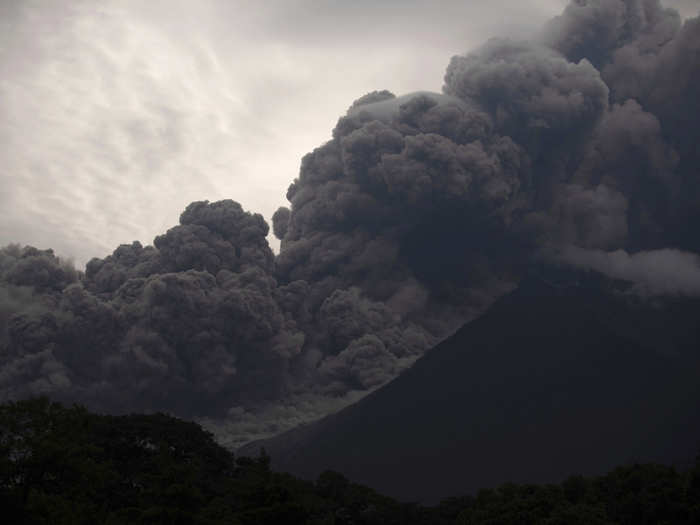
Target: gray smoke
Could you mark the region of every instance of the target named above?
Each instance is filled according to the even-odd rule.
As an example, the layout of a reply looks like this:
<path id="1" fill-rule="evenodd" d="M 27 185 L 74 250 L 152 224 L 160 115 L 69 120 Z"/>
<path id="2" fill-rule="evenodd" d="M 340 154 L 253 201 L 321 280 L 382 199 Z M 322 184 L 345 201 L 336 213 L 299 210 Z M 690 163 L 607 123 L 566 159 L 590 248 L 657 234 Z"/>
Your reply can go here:
<path id="1" fill-rule="evenodd" d="M 566 247 L 559 255 L 562 261 L 584 269 L 594 270 L 615 279 L 625 280 L 634 283 L 636 292 L 643 295 L 700 296 L 700 255 L 673 249 L 665 249 L 639 252 L 630 254 L 623 250 L 608 252 L 597 250 L 588 250 L 577 247 Z"/>
<path id="2" fill-rule="evenodd" d="M 266 241 L 268 224 L 233 201 L 191 203 L 183 213 L 179 224 L 154 240 L 154 246 L 122 245 L 105 259 L 92 259 L 82 275 L 46 251 L 10 246 L 0 253 L 0 398 L 9 399 L 40 393 L 110 411 L 163 410 L 204 419 L 230 443 L 273 432 L 339 408 L 392 379 L 430 347 L 513 288 L 531 263 L 547 253 L 550 259 L 629 281 L 644 295 L 697 295 L 700 211 L 699 134 L 700 17 L 685 21 L 655 0 L 575 0 L 532 42 L 493 39 L 469 54 L 452 58 L 445 76 L 444 93 L 417 92 L 398 97 L 384 90 L 361 96 L 338 121 L 331 140 L 306 155 L 286 195 L 290 203 L 273 214 L 273 232 L 282 244 L 275 258 Z"/>
<path id="3" fill-rule="evenodd" d="M 2 250 L 2 289 L 3 365 L 0 383 L 3 399 L 47 393 L 62 400 L 79 400 L 104 410 L 166 410 L 191 416 L 224 413 L 234 400 L 249 402 L 278 398 L 285 389 L 287 362 L 300 351 L 304 338 L 289 315 L 279 307 L 284 294 L 272 276 L 273 256 L 265 239 L 268 228 L 261 216 L 249 214 L 231 200 L 211 204 L 200 202 L 191 204 L 181 215 L 181 224 L 155 239 L 155 247 L 143 247 L 138 243 L 120 246 L 107 259 L 90 261 L 79 283 L 75 270 L 60 263 L 50 251 L 11 247 Z"/>

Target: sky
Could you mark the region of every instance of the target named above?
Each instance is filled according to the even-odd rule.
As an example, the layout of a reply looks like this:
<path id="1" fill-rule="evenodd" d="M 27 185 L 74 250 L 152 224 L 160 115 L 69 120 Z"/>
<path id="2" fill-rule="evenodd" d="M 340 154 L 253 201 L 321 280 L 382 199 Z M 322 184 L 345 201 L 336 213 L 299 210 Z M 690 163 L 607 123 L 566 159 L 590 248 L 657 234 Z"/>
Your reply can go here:
<path id="1" fill-rule="evenodd" d="M 285 191 L 298 172 L 301 157 L 330 138 L 334 124 L 356 98 L 378 88 L 399 94 L 419 90 L 438 90 L 450 56 L 468 51 L 492 35 L 526 36 L 563 8 L 564 0 L 493 1 L 489 2 L 415 0 L 398 2 L 286 0 L 269 2 L 208 0 L 200 1 L 84 1 L 4 0 L 0 5 L 0 246 L 13 242 L 54 249 L 59 256 L 73 259 L 79 268 L 92 257 L 104 257 L 120 244 L 138 240 L 145 245 L 177 223 L 180 212 L 192 201 L 232 198 L 251 211 L 262 213 L 268 221 L 278 206 L 286 204 Z M 697 0 L 684 0 L 689 11 Z"/>

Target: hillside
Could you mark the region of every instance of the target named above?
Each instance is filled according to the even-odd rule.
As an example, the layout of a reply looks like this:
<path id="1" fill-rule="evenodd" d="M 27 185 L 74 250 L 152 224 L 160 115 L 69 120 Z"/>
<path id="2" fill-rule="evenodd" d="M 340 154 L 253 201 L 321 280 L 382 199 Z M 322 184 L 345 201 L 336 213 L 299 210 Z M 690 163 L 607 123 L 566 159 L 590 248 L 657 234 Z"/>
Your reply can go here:
<path id="1" fill-rule="evenodd" d="M 243 452 L 265 447 L 274 459 L 274 468 L 311 478 L 327 467 L 401 500 L 431 501 L 505 482 L 558 482 L 571 473 L 600 474 L 617 464 L 635 461 L 683 462 L 693 457 L 700 447 L 700 383 L 700 335 L 695 321 L 700 311 L 697 301 L 674 299 L 658 304 L 613 291 L 612 284 L 581 274 L 553 284 L 535 276 L 528 279 L 515 291 L 497 302 L 488 312 L 427 353 L 406 373 L 351 407 L 317 422 L 249 446 Z"/>

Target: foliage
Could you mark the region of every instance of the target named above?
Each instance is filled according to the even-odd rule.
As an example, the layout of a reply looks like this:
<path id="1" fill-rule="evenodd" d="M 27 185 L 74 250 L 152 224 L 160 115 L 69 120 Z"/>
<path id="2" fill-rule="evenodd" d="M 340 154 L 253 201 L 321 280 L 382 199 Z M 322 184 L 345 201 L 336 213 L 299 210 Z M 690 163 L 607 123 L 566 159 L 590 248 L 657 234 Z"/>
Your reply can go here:
<path id="1" fill-rule="evenodd" d="M 270 458 L 262 451 L 258 458 L 237 457 L 215 443 L 211 435 L 196 424 L 162 414 L 117 416 L 96 415 L 77 405 L 69 408 L 42 398 L 0 405 L 0 503 L 5 524 L 155 524 L 307 524 L 311 525 L 388 524 L 540 524 L 544 525 L 585 524 L 688 524 L 700 522 L 700 461 L 686 473 L 661 465 L 636 465 L 621 467 L 600 478 L 572 477 L 560 484 L 543 486 L 506 484 L 497 488 L 481 490 L 474 496 L 447 499 L 435 508 L 399 503 L 368 488 L 352 483 L 336 472 L 323 472 L 315 483 L 270 470 Z"/>

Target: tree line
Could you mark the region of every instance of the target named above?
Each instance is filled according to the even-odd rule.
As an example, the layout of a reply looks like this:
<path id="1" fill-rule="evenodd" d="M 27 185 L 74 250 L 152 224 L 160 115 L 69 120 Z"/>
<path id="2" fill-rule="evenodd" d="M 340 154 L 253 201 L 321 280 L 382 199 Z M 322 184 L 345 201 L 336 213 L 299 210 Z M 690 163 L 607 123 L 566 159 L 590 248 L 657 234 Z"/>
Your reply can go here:
<path id="1" fill-rule="evenodd" d="M 327 525 L 420 524 L 561 525 L 594 524 L 700 524 L 700 460 L 684 471 L 663 465 L 639 464 L 622 466 L 600 477 L 571 476 L 560 484 L 540 485 L 506 484 L 461 497 L 449 498 L 432 507 L 395 501 L 329 470 L 313 482 L 271 470 L 269 457 L 263 450 L 257 458 L 237 457 L 214 441 L 213 436 L 196 424 L 163 414 L 114 416 L 95 414 L 80 406 L 67 407 L 43 397 L 0 405 L 0 503 L 3 524 L 232 524 L 239 525 L 290 524 Z"/>

